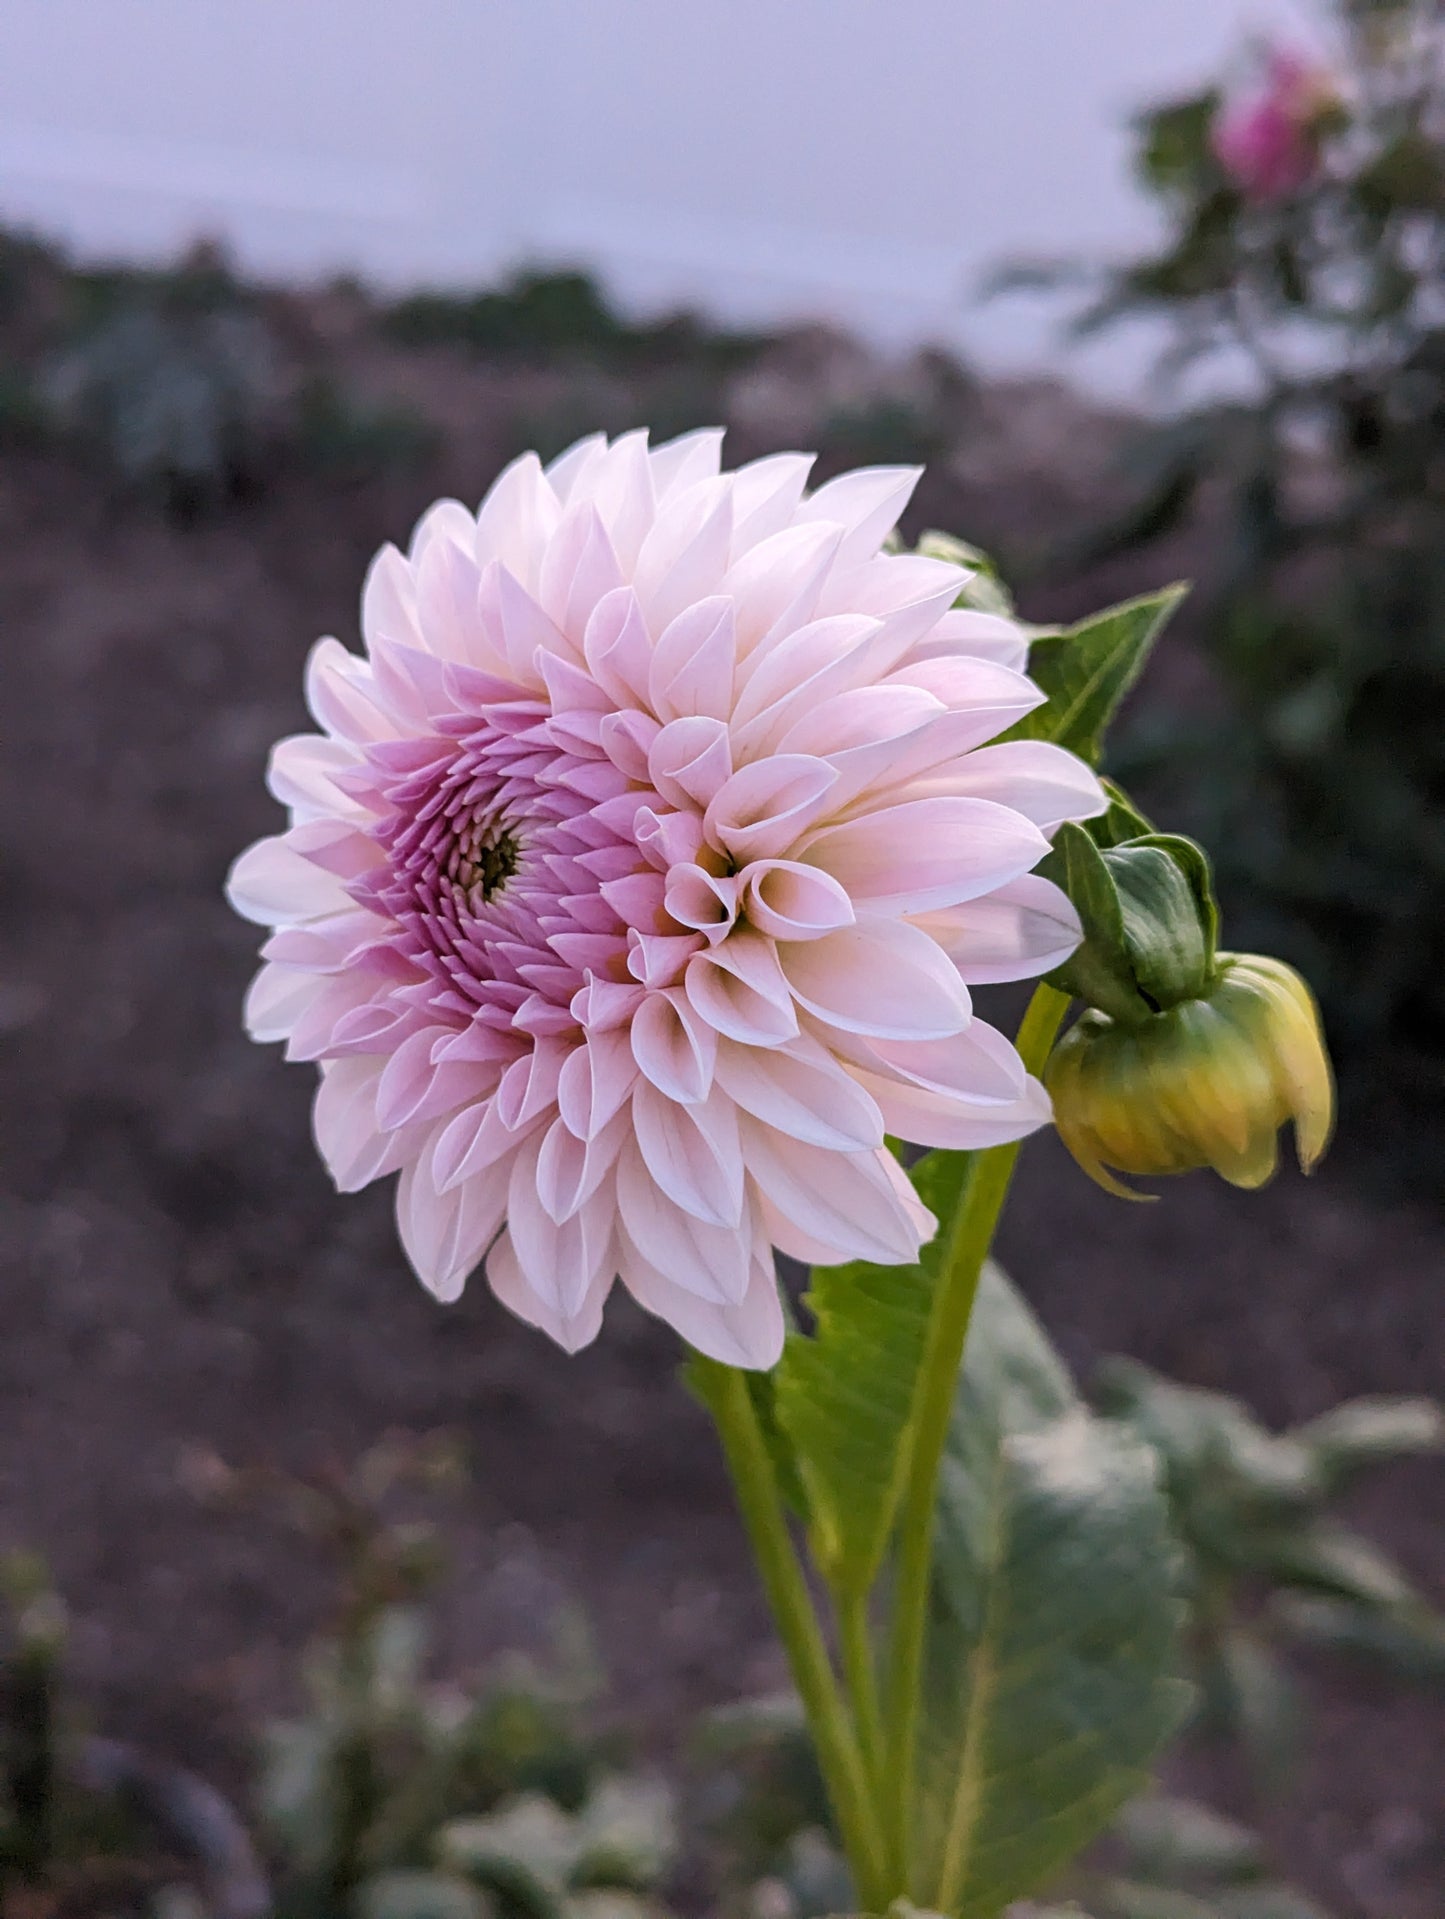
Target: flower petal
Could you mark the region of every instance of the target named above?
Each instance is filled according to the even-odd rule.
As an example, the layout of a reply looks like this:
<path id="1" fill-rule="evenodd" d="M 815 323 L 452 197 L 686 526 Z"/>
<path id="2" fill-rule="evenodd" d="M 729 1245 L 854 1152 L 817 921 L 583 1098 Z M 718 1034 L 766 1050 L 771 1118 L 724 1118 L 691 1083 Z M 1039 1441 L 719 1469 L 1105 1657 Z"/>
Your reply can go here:
<path id="1" fill-rule="evenodd" d="M 882 1162 L 892 1158 L 884 1148 L 875 1153 L 835 1153 L 776 1132 L 746 1114 L 739 1122 L 750 1178 L 779 1211 L 818 1244 L 832 1248 L 838 1261 L 859 1258 L 886 1264 L 914 1263 L 923 1237 Z"/>
<path id="2" fill-rule="evenodd" d="M 398 1231 L 407 1256 L 421 1281 L 444 1303 L 457 1299 L 470 1272 L 478 1265 L 501 1226 L 507 1203 L 508 1183 L 498 1168 L 443 1193 L 438 1192 L 433 1176 L 429 1149 L 403 1168 L 395 1202 Z"/>
<path id="3" fill-rule="evenodd" d="M 712 596 L 690 604 L 663 630 L 652 656 L 649 674 L 649 692 L 653 712 L 663 721 L 698 715 L 723 720 L 730 714 L 736 653 L 736 632 L 732 599 L 724 596 Z"/>
<path id="4" fill-rule="evenodd" d="M 857 905 L 876 912 L 917 913 L 955 905 L 982 895 L 1030 870 L 1049 850 L 1043 834 L 1020 811 L 988 799 L 941 797 L 907 801 L 865 813 L 847 822 L 813 832 L 801 847 L 801 859 L 833 877 Z"/>
<path id="5" fill-rule="evenodd" d="M 744 1169 L 738 1136 L 736 1110 L 725 1096 L 714 1094 L 705 1101 L 683 1106 L 669 1099 L 648 1081 L 634 1090 L 631 1109 L 634 1134 L 644 1162 L 658 1189 L 685 1212 L 709 1225 L 735 1229 L 743 1219 Z"/>
<path id="6" fill-rule="evenodd" d="M 783 973 L 799 1003 L 828 1024 L 851 1032 L 907 1039 L 940 1039 L 963 1029 L 972 1013 L 968 993 L 952 964 L 929 937 L 907 923 L 870 917 L 813 942 L 781 944 L 777 952 Z"/>
<path id="7" fill-rule="evenodd" d="M 737 1303 L 746 1293 L 753 1250 L 751 1233 L 707 1223 L 688 1213 L 658 1189 L 635 1142 L 626 1141 L 619 1155 L 616 1173 L 616 1195 L 619 1223 L 625 1237 L 648 1261 L 693 1295 L 720 1304 Z"/>
<path id="8" fill-rule="evenodd" d="M 788 984 L 782 972 L 772 942 L 751 931 L 736 929 L 713 950 L 690 959 L 683 979 L 688 1000 L 700 1017 L 720 1034 L 746 1044 L 766 1047 L 783 1043 L 799 1031 Z"/>
<path id="9" fill-rule="evenodd" d="M 837 780 L 837 772 L 823 760 L 803 755 L 777 755 L 740 768 L 720 787 L 704 814 L 704 829 L 710 843 L 741 862 L 785 854 L 826 805 L 828 793 Z"/>
<path id="10" fill-rule="evenodd" d="M 835 878 L 811 865 L 789 860 L 762 860 L 751 863 L 740 876 L 743 912 L 750 925 L 774 939 L 795 941 L 814 939 L 852 923 L 856 916 L 846 890 Z"/>
<path id="11" fill-rule="evenodd" d="M 784 1046 L 764 1049 L 724 1039 L 718 1041 L 715 1075 L 720 1088 L 737 1106 L 769 1127 L 814 1145 L 838 1151 L 872 1150 L 883 1144 L 884 1128 L 876 1103 L 826 1048 L 802 1035 Z"/>
<path id="12" fill-rule="evenodd" d="M 284 835 L 258 841 L 240 855 L 232 867 L 226 882 L 226 894 L 233 908 L 244 917 L 262 925 L 279 926 L 314 920 L 350 909 L 351 901 L 341 882 L 296 851 Z"/>
<path id="13" fill-rule="evenodd" d="M 608 1208 L 589 1203 L 560 1223 L 549 1216 L 538 1191 L 537 1168 L 540 1155 L 540 1140 L 519 1149 L 511 1164 L 506 1196 L 507 1235 L 529 1288 L 547 1306 L 570 1321 L 580 1313 L 610 1253 L 610 1218 Z"/>
<path id="14" fill-rule="evenodd" d="M 593 1342 L 601 1328 L 603 1309 L 614 1276 L 603 1267 L 595 1276 L 577 1307 L 566 1313 L 536 1291 L 525 1274 L 509 1234 L 504 1232 L 487 1253 L 485 1267 L 487 1280 L 495 1297 L 521 1320 L 545 1332 L 566 1351 L 574 1354 Z"/>
<path id="15" fill-rule="evenodd" d="M 688 1344 L 721 1363 L 756 1370 L 769 1370 L 781 1355 L 786 1328 L 775 1267 L 767 1249 L 751 1263 L 744 1297 L 732 1304 L 705 1301 L 667 1277 L 632 1248 L 624 1256 L 619 1275 L 628 1292 L 643 1309 L 672 1326 Z"/>
<path id="16" fill-rule="evenodd" d="M 922 474 L 922 467 L 879 467 L 854 470 L 826 482 L 799 508 L 798 521 L 827 520 L 843 526 L 847 534 L 839 553 L 839 565 L 854 565 L 872 556 L 902 514 Z"/>
<path id="17" fill-rule="evenodd" d="M 929 779 L 929 789 L 976 797 L 981 801 L 996 801 L 1033 821 L 1046 834 L 1051 834 L 1062 821 L 1094 817 L 1107 809 L 1108 800 L 1094 772 L 1071 752 L 1043 741 L 1011 741 L 984 747 L 961 758 L 957 765 Z"/>
<path id="18" fill-rule="evenodd" d="M 912 917 L 914 924 L 934 938 L 959 970 L 960 976 L 970 985 L 1038 977 L 1061 965 L 1077 947 L 1083 934 L 1076 910 L 1063 890 L 1037 874 L 1025 874 L 983 896 L 951 908 Z"/>
<path id="19" fill-rule="evenodd" d="M 631 1031 L 632 1054 L 645 1077 L 668 1099 L 686 1106 L 704 1100 L 710 1092 L 718 1043 L 716 1030 L 699 1016 L 683 992 L 674 988 L 647 995 L 634 1016 Z"/>

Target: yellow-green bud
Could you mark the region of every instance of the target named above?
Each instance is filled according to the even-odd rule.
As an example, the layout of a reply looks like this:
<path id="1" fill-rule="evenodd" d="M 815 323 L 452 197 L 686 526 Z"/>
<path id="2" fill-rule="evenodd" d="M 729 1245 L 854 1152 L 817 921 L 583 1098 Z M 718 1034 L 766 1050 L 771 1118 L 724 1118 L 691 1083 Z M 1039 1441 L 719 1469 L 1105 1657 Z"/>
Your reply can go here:
<path id="1" fill-rule="evenodd" d="M 1110 1192 L 1138 1199 L 1109 1170 L 1149 1177 L 1211 1167 L 1234 1185 L 1251 1188 L 1262 1186 L 1276 1170 L 1278 1129 L 1293 1121 L 1299 1164 L 1308 1173 L 1323 1154 L 1333 1127 L 1333 1080 L 1315 1003 L 1304 981 L 1288 965 L 1266 957 L 1219 953 L 1215 980 L 1203 997 L 1185 999 L 1141 1023 L 1123 1024 L 1095 1010 L 1086 1011 L 1057 1046 L 1044 1073 L 1059 1133 L 1081 1167 Z"/>

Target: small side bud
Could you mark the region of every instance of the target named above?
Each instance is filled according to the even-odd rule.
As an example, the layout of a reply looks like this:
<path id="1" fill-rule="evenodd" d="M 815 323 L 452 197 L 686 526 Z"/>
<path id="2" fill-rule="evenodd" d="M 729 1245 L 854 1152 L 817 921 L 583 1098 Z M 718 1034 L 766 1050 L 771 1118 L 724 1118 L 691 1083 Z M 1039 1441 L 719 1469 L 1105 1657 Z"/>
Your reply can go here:
<path id="1" fill-rule="evenodd" d="M 1221 953 L 1214 956 L 1214 979 L 1201 996 L 1183 999 L 1141 1021 L 1123 1022 L 1091 1007 L 1056 1047 L 1045 1073 L 1058 1131 L 1076 1160 L 1097 1183 L 1119 1195 L 1138 1199 L 1113 1173 L 1156 1176 L 1210 1167 L 1237 1187 L 1258 1188 L 1276 1172 L 1278 1130 L 1292 1121 L 1300 1167 L 1310 1172 L 1328 1145 L 1334 1114 L 1333 1080 L 1317 1011 L 1309 989 L 1294 970 L 1272 958 Z"/>
<path id="2" fill-rule="evenodd" d="M 1192 840 L 1147 831 L 1101 847 L 1094 833 L 1111 834 L 1115 824 L 1144 824 L 1120 798 L 1114 800 L 1107 814 L 1088 828 L 1067 821 L 1056 833 L 1053 849 L 1038 870 L 1065 889 L 1079 913 L 1085 937 L 1066 963 L 1049 976 L 1050 983 L 1125 1026 L 1145 1024 L 1161 1011 L 1207 994 L 1215 983 L 1218 918 L 1206 856 Z"/>

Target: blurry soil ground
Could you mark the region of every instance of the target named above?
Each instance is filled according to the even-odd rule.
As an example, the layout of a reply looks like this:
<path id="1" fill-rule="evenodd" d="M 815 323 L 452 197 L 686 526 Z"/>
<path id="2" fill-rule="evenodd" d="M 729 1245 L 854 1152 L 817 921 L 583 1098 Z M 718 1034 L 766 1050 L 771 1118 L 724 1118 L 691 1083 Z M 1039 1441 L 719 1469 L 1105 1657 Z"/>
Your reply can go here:
<path id="1" fill-rule="evenodd" d="M 619 1306 L 595 1350 L 568 1362 L 475 1289 L 443 1311 L 410 1280 L 393 1238 L 387 1190 L 336 1198 L 308 1145 L 310 1074 L 244 1042 L 238 1012 L 257 937 L 224 907 L 219 883 L 234 852 L 278 819 L 260 784 L 269 742 L 303 726 L 300 662 L 317 633 L 353 639 L 364 563 L 439 491 L 475 500 L 528 421 L 623 425 L 617 391 L 482 367 L 443 350 L 408 357 L 356 349 L 354 373 L 449 425 L 429 470 L 358 484 L 278 472 L 259 500 L 182 529 L 54 453 L 0 459 L 0 620 L 5 731 L 0 898 L 0 1191 L 0 1541 L 43 1549 L 73 1610 L 77 1678 L 109 1730 L 139 1736 L 238 1781 L 252 1729 L 292 1694 L 297 1649 L 317 1624 L 325 1588 L 293 1538 L 259 1518 L 206 1511 L 186 1489 L 186 1449 L 295 1465 L 354 1456 L 387 1427 L 458 1429 L 468 1437 L 477 1483 L 449 1526 L 455 1570 L 442 1610 L 439 1664 L 456 1670 L 521 1641 L 569 1598 L 586 1606 L 621 1709 L 663 1750 L 697 1707 L 774 1685 L 781 1675 L 704 1420 L 673 1380 L 677 1351 L 665 1331 Z M 1356 1392 L 1438 1390 L 1443 1356 L 1438 1219 L 1352 1184 L 1346 1150 L 1306 1188 L 1290 1176 L 1258 1198 L 1190 1179 L 1155 1207 L 1124 1207 L 1093 1191 L 1048 1139 L 1029 1147 L 1002 1250 L 1073 1363 L 1122 1350 L 1190 1381 L 1239 1393 L 1272 1422 L 1298 1419 Z M 1367 1673 L 1320 1664 L 1314 1757 L 1290 1805 L 1266 1822 L 1293 1873 L 1345 1916 L 1426 1919 L 1442 1910 L 1438 1704 Z M 911 519 L 1020 551 L 1091 500 L 1117 427 L 1053 387 L 952 394 L 961 417 Z M 734 457 L 808 439 L 821 413 L 851 404 L 860 362 L 840 343 L 802 337 L 733 383 Z M 1360 1517 L 1436 1593 L 1444 1570 L 1437 1473 L 1398 1469 L 1372 1487 Z M 1147 572 L 1074 581 L 1024 608 L 1046 618 L 1188 569 L 1188 551 L 1155 555 Z M 1196 698 L 1187 644 L 1156 668 L 1154 697 Z M 1190 1774 L 1235 1810 L 1249 1810 L 1229 1769 L 1200 1760 Z"/>

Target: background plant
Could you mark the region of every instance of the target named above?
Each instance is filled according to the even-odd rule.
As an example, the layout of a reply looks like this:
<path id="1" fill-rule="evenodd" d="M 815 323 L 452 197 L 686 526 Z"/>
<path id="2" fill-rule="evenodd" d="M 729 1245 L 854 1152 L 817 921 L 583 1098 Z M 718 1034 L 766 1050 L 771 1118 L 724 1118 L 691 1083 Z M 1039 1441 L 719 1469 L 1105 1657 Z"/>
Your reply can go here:
<path id="1" fill-rule="evenodd" d="M 502 1660 L 472 1688 L 427 1680 L 428 1606 L 445 1561 L 435 1525 L 398 1512 L 398 1497 L 454 1492 L 464 1479 L 458 1448 L 449 1439 L 393 1436 L 370 1448 L 353 1466 L 302 1477 L 208 1468 L 209 1487 L 277 1511 L 330 1558 L 335 1592 L 332 1621 L 303 1663 L 306 1711 L 269 1729 L 258 1787 L 261 1826 L 278 1858 L 278 1910 L 299 1915 L 356 1915 L 356 1919 L 487 1919 L 491 1914 L 553 1919 L 649 1919 L 651 1892 L 670 1867 L 674 1851 L 672 1797 L 662 1782 L 621 1768 L 615 1746 L 587 1728 L 598 1675 L 577 1621 L 563 1622 L 555 1661 L 547 1668 L 520 1656 Z"/>
<path id="2" fill-rule="evenodd" d="M 1156 713 L 1125 730 L 1116 764 L 1215 851 L 1225 889 L 1252 938 L 1283 951 L 1310 973 L 1338 1040 L 1356 1050 L 1390 1035 L 1438 1058 L 1445 1047 L 1445 1003 L 1437 961 L 1445 928 L 1445 377 L 1445 28 L 1433 0 L 1338 0 L 1328 68 L 1278 49 L 1238 102 L 1218 86 L 1159 106 L 1137 119 L 1136 173 L 1162 215 L 1163 241 L 1150 255 L 1099 273 L 1079 333 L 1145 318 L 1168 332 L 1159 372 L 1169 413 L 1139 430 L 1127 455 L 1132 503 L 1070 553 L 1070 563 L 1147 546 L 1198 506 L 1216 527 L 1195 613 L 1223 699 Z M 1057 285 L 1077 270 L 1047 268 L 1022 275 Z"/>
<path id="3" fill-rule="evenodd" d="M 143 1914 L 188 1919 L 203 1911 L 213 1919 L 262 1919 L 270 1908 L 270 1890 L 246 1830 L 226 1800 L 203 1779 L 125 1742 L 96 1736 L 87 1729 L 66 1674 L 67 1616 L 42 1560 L 19 1550 L 6 1556 L 0 1571 L 7 1611 L 0 1646 L 0 1910 L 34 1919 L 69 1913 Z"/>
<path id="4" fill-rule="evenodd" d="M 1186 1552 L 1190 1660 L 1199 1685 L 1203 1725 L 1241 1741 L 1263 1789 L 1279 1789 L 1299 1751 L 1304 1709 L 1281 1654 L 1297 1638 L 1365 1652 L 1414 1677 L 1438 1680 L 1445 1668 L 1445 1626 L 1400 1567 L 1331 1510 L 1361 1474 L 1400 1457 L 1438 1452 L 1445 1441 L 1445 1415 L 1430 1401 L 1379 1398 L 1350 1401 L 1281 1434 L 1269 1432 L 1235 1399 L 1168 1381 L 1134 1361 L 1115 1359 L 1100 1369 L 1092 1396 L 1101 1410 L 1128 1423 L 1162 1459 L 1175 1530 Z"/>

